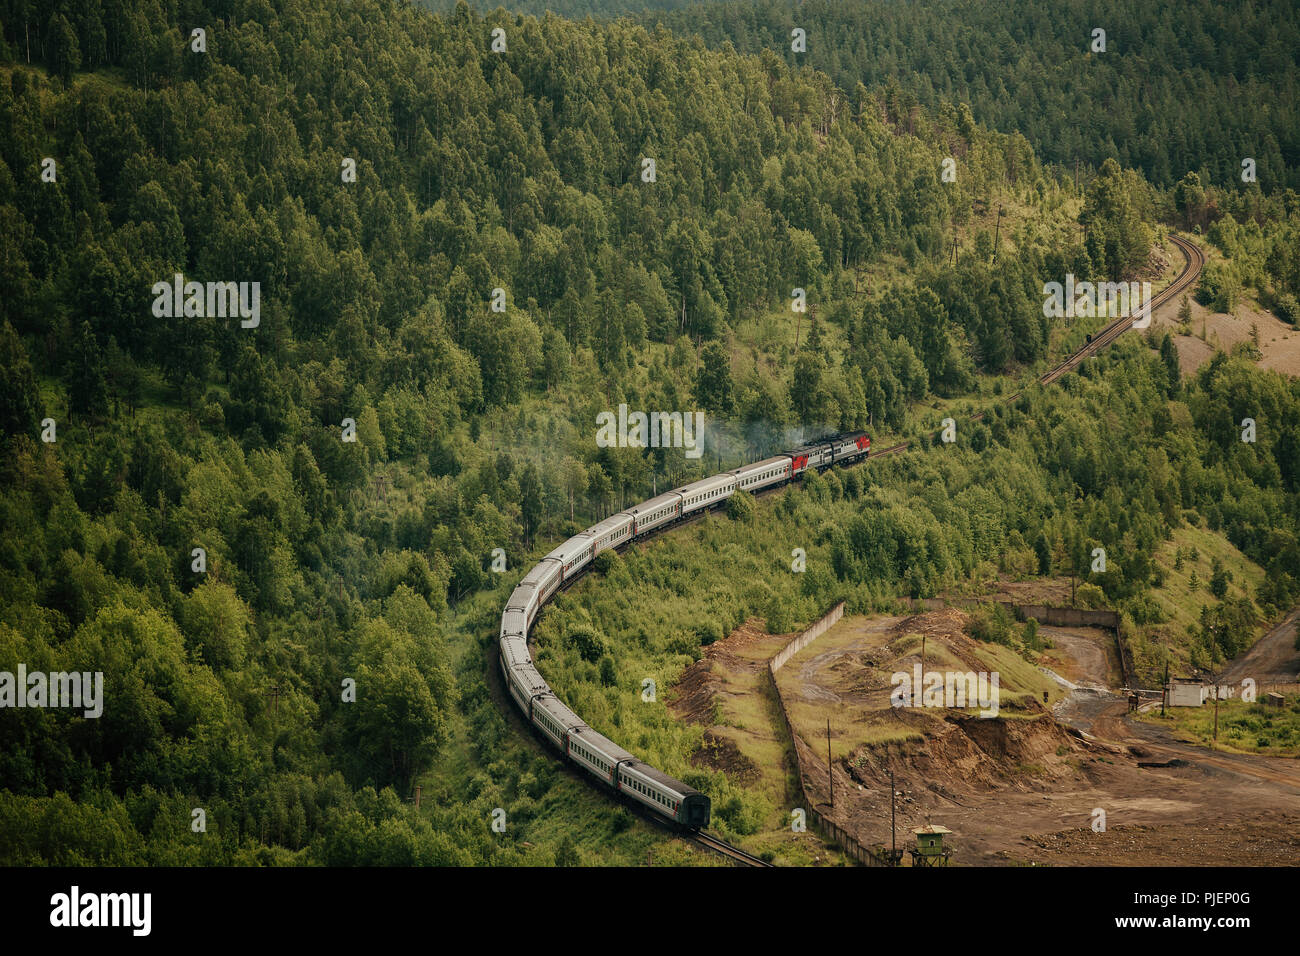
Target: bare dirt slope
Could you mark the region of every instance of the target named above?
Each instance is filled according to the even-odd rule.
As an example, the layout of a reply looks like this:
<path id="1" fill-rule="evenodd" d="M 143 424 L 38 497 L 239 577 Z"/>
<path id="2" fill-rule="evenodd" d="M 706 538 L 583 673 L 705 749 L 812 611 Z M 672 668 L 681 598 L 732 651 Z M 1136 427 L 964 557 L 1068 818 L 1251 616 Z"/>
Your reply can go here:
<path id="1" fill-rule="evenodd" d="M 1253 678 L 1258 684 L 1300 682 L 1300 648 L 1296 647 L 1297 624 L 1300 620 L 1300 607 L 1287 614 L 1285 619 L 1257 641 L 1247 652 L 1225 668 L 1219 677 L 1221 683 L 1239 684 L 1244 678 Z"/>
<path id="2" fill-rule="evenodd" d="M 1160 728 L 1126 722 L 1127 702 L 1103 689 L 1114 679 L 1105 633 L 1056 635 L 1055 657 L 1074 683 L 1094 685 L 1071 694 L 1059 707 L 1060 716 L 1027 707 L 986 720 L 967 712 L 940 711 L 941 716 L 902 709 L 880 714 L 880 687 L 888 685 L 888 674 L 876 674 L 897 618 L 848 619 L 786 665 L 799 695 L 798 744 L 809 768 L 809 785 L 819 803 L 829 804 L 824 713 L 831 714 L 835 805 L 832 816 L 868 843 L 890 843 L 889 771 L 895 774 L 899 846 L 911 845 L 911 829 L 931 821 L 950 828 L 955 863 L 1143 864 L 1147 865 L 1292 864 L 1300 860 L 1300 767 L 1295 760 L 1211 753 L 1168 738 Z M 1096 809 L 1105 810 L 1107 832 L 1092 832 Z M 894 723 L 913 734 L 881 734 L 881 721 Z M 930 639 L 946 646 L 944 625 Z M 844 736 L 852 730 L 862 737 L 854 746 Z M 926 626 L 925 614 L 909 626 Z M 1177 761 L 1166 767 L 1137 766 Z M 844 716 L 846 706 L 861 712 Z"/>
<path id="3" fill-rule="evenodd" d="M 1252 339 L 1257 332 L 1261 358 L 1257 364 L 1263 368 L 1276 370 L 1283 374 L 1294 376 L 1300 374 L 1300 332 L 1270 312 L 1248 302 L 1240 305 L 1234 314 L 1216 313 L 1189 298 L 1192 315 L 1190 325 L 1191 335 L 1177 335 L 1178 317 L 1178 304 L 1159 310 L 1154 317 L 1153 326 L 1170 330 L 1179 355 L 1180 367 L 1184 375 L 1194 372 L 1214 355 L 1217 350 L 1230 351 L 1234 345 Z"/>

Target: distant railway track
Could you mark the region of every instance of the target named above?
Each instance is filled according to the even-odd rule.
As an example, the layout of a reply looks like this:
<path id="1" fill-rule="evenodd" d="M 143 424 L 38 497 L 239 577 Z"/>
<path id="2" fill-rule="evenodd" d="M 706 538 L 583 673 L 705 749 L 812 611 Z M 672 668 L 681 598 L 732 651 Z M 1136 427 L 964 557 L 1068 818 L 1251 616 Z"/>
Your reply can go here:
<path id="1" fill-rule="evenodd" d="M 1113 321 L 1076 352 L 1037 379 L 1039 385 L 1052 384 L 1081 364 L 1084 359 L 1094 356 L 1104 348 L 1112 344 L 1127 330 L 1132 327 L 1132 316 L 1124 316 Z M 1205 255 L 1196 245 L 1171 233 L 1168 237 L 1185 256 L 1188 264 L 1169 286 L 1153 296 L 1150 308 L 1152 314 L 1194 285 L 1205 264 Z M 914 440 L 908 440 L 872 453 L 867 460 L 910 450 Z M 1016 401 L 1024 394 L 1022 389 L 1005 398 L 1002 404 L 1007 405 Z M 969 417 L 973 421 L 982 421 L 987 413 L 979 412 Z"/>
<path id="2" fill-rule="evenodd" d="M 1153 297 L 1150 308 L 1152 314 L 1191 287 L 1198 277 L 1205 263 L 1204 253 L 1193 243 L 1172 234 L 1168 237 L 1180 250 L 1187 259 L 1187 266 L 1171 284 Z M 1132 327 L 1132 316 L 1126 316 L 1115 320 L 1081 349 L 1038 379 L 1040 384 L 1050 384 L 1078 366 L 1083 359 L 1097 354 L 1101 349 L 1113 343 L 1123 332 Z M 1018 393 L 1007 400 L 1012 401 L 1019 397 Z"/>

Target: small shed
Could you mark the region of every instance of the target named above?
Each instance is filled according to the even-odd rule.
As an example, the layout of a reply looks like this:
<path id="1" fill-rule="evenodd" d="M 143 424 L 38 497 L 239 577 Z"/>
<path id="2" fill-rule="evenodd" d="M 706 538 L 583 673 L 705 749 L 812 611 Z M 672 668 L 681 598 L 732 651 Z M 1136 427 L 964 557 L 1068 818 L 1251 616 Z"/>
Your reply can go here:
<path id="1" fill-rule="evenodd" d="M 1285 704 L 1285 696 L 1276 692 L 1269 692 L 1264 695 L 1263 702 L 1264 706 L 1271 708 L 1280 709 L 1284 708 Z"/>
<path id="2" fill-rule="evenodd" d="M 1169 707 L 1201 707 L 1208 697 L 1208 690 L 1200 681 L 1189 678 L 1172 678 L 1166 688 Z"/>
<path id="3" fill-rule="evenodd" d="M 911 850 L 912 866 L 947 866 L 952 850 L 944 846 L 943 837 L 953 831 L 939 825 L 928 824 L 925 826 L 916 828 L 912 831 L 916 838 L 917 847 Z"/>

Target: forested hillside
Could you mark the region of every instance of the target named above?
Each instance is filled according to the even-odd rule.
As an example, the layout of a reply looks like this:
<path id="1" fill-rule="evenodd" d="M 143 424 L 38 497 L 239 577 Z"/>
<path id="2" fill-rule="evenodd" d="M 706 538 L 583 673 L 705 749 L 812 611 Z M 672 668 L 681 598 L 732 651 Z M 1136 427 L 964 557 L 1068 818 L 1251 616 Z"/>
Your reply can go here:
<path id="1" fill-rule="evenodd" d="M 471 6 L 485 13 L 502 7 L 513 13 L 521 13 L 541 18 L 548 12 L 571 19 L 593 18 L 604 19 L 633 15 L 654 11 L 675 9 L 689 4 L 694 0 L 516 0 L 508 3 L 492 2 L 488 0 L 478 0 Z M 454 9 L 456 0 L 421 0 L 422 4 L 437 12 L 445 12 Z"/>
<path id="2" fill-rule="evenodd" d="M 99 722 L 38 710 L 4 713 L 3 830 L 10 859 L 180 862 L 267 859 L 460 861 L 494 856 L 476 810 L 447 792 L 433 819 L 400 809 L 404 798 L 455 722 L 458 679 L 439 634 L 450 603 L 496 581 L 487 568 L 496 547 L 516 566 L 540 535 L 576 514 L 601 513 L 683 464 L 590 446 L 591 404 L 544 403 L 552 389 L 603 407 L 621 397 L 650 407 L 679 408 L 727 355 L 708 343 L 806 288 L 812 301 L 853 287 L 847 264 L 943 258 L 948 224 L 968 221 L 972 195 L 996 182 L 1049 193 L 1023 140 L 929 122 L 905 134 L 883 120 L 873 100 L 845 100 L 823 75 L 792 70 L 775 57 L 745 58 L 640 28 L 475 16 L 462 5 L 446 20 L 394 3 L 237 5 L 221 16 L 190 11 L 183 22 L 148 2 L 6 9 L 0 106 L 0 242 L 3 246 L 4 540 L 0 553 L 4 662 L 105 668 L 112 707 Z M 857 358 L 831 369 L 803 361 L 818 386 L 798 409 L 811 424 L 903 420 L 905 393 L 891 372 L 863 388 L 880 342 L 910 380 L 909 394 L 970 384 L 964 329 L 918 292 L 912 320 L 856 329 Z M 990 342 L 1017 340 L 1021 360 L 1044 353 L 1042 328 L 1013 335 L 1001 299 L 1031 294 L 1030 270 L 971 262 L 960 297 L 985 296 L 961 320 Z M 259 324 L 198 314 L 160 321 L 153 287 L 180 274 L 188 281 L 260 283 Z M 730 388 L 729 371 L 703 399 L 712 412 L 763 425 L 768 442 L 797 424 L 788 373 Z M 964 157 L 960 181 L 940 189 L 940 160 L 952 149 Z M 185 825 L 204 806 L 220 839 L 192 840 Z M 347 707 L 340 689 L 351 679 L 379 706 Z M 1011 348 L 985 348 L 977 358 L 991 368 L 1012 362 Z M 508 53 L 490 51 L 493 25 L 507 27 Z M 506 289 L 506 315 L 488 311 L 494 288 Z M 355 419 L 357 443 L 341 441 L 343 419 Z M 655 182 L 642 181 L 643 157 L 657 161 Z M 83 823 L 62 823 L 70 796 Z M 201 53 L 190 30 L 205 23 Z M 38 440 L 50 417 L 55 441 Z"/>
<path id="3" fill-rule="evenodd" d="M 990 407 L 1105 321 L 1052 322 L 1041 308 L 1045 280 L 1154 277 L 1161 215 L 1204 229 L 1232 256 L 1211 289 L 1296 294 L 1294 198 L 1180 178 L 1209 161 L 1166 154 L 1181 191 L 1163 191 L 1103 152 L 1079 191 L 1065 170 L 1045 168 L 1020 132 L 991 132 L 944 96 L 914 104 L 890 85 L 873 88 L 787 61 L 780 44 L 748 54 L 656 27 L 454 10 L 442 16 L 393 0 L 166 5 L 149 0 L 0 3 L 0 669 L 103 670 L 108 706 L 99 720 L 42 708 L 0 713 L 0 863 L 550 863 L 582 860 L 575 843 L 629 827 L 510 732 L 485 680 L 502 600 L 532 557 L 625 503 L 828 429 L 870 428 L 878 439 L 924 432 L 946 411 Z M 1295 597 L 1296 386 L 1223 360 L 1185 392 L 1165 362 L 1129 358 L 1115 386 L 1095 377 L 1073 405 L 1031 396 L 976 430 L 966 472 L 887 470 L 879 492 L 808 489 L 809 500 L 862 511 L 838 534 L 807 517 L 835 571 L 813 575 L 787 619 L 844 590 L 865 606 L 969 579 L 1001 537 L 1047 523 L 1048 571 L 1089 540 L 1118 537 L 1129 554 L 1104 591 L 1132 616 L 1151 586 L 1151 557 L 1164 535 L 1192 520 L 1228 537 L 1268 573 L 1249 611 L 1259 617 Z M 619 406 L 709 413 L 708 455 L 597 447 L 594 416 Z M 258 283 L 256 318 L 157 304 L 176 276 L 199 283 Z M 780 614 L 779 589 L 741 593 L 694 631 L 665 631 L 651 643 L 682 658 L 749 612 Z M 1010 516 L 1001 468 L 1027 469 L 1033 510 Z M 1248 450 L 1231 438 L 1243 413 L 1270 423 Z M 987 520 L 981 531 L 949 522 L 951 493 Z M 599 859 L 641 860 L 643 829 Z M 513 814 L 510 839 L 496 839 L 485 822 L 499 805 Z M 554 646 L 576 647 L 567 616 L 549 627 Z M 735 782 L 701 774 L 703 790 L 730 799 Z M 1230 647 L 1198 636 L 1198 659 L 1217 661 Z M 1132 399 L 1112 420 L 1104 405 L 1110 387 Z M 906 500 L 924 493 L 930 517 L 910 515 Z M 190 830 L 195 808 L 206 810 L 208 834 Z M 583 827 L 577 812 L 595 806 L 600 828 Z M 791 311 L 796 288 L 813 308 Z"/>
<path id="4" fill-rule="evenodd" d="M 1189 170 L 1217 186 L 1242 185 L 1243 159 L 1253 158 L 1262 190 L 1300 189 L 1300 72 L 1296 58 L 1300 36 L 1294 5 L 1286 0 L 1154 0 L 1015 0 L 1009 3 L 872 2 L 737 0 L 693 5 L 641 18 L 702 37 L 712 46 L 748 52 L 772 50 L 788 62 L 825 71 L 842 89 L 885 87 L 891 107 L 906 115 L 914 105 L 968 104 L 975 122 L 1026 136 L 1044 162 L 1072 167 L 1076 161 L 1095 167 L 1111 157 L 1160 186 L 1171 186 Z M 806 31 L 806 53 L 792 52 L 792 32 L 796 27 Z M 1094 49 L 1096 29 L 1105 30 L 1105 50 Z"/>

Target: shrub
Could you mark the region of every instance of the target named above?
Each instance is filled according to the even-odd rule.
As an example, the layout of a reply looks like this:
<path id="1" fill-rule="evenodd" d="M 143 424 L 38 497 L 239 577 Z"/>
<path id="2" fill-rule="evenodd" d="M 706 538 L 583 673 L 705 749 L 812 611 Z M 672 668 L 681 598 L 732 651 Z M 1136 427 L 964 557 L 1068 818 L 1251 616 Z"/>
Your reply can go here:
<path id="1" fill-rule="evenodd" d="M 612 549 L 608 549 L 599 553 L 593 561 L 593 565 L 596 570 L 603 575 L 607 575 L 618 566 L 622 559 L 620 555 Z"/>
<path id="2" fill-rule="evenodd" d="M 707 646 L 721 639 L 723 636 L 722 628 L 716 620 L 710 618 L 696 625 L 695 632 L 701 646 Z"/>
<path id="3" fill-rule="evenodd" d="M 767 605 L 764 611 L 764 616 L 768 633 L 773 634 L 780 634 L 785 633 L 790 629 L 792 622 L 791 612 L 785 599 L 778 595 L 774 595 Z"/>
<path id="4" fill-rule="evenodd" d="M 1076 594 L 1076 603 L 1085 608 L 1092 609 L 1102 608 L 1106 606 L 1106 598 L 1104 592 L 1096 585 L 1086 582 L 1078 586 Z"/>
<path id="5" fill-rule="evenodd" d="M 728 502 L 727 513 L 732 520 L 747 522 L 752 518 L 754 511 L 754 501 L 752 496 L 746 491 L 738 489 L 732 494 Z"/>
<path id="6" fill-rule="evenodd" d="M 576 647 L 583 660 L 593 664 L 599 660 L 606 650 L 605 640 L 591 627 L 586 625 L 576 625 L 569 630 L 567 637 L 567 642 Z"/>
<path id="7" fill-rule="evenodd" d="M 972 614 L 968 630 L 971 637 L 982 642 L 1011 645 L 1014 631 L 1014 620 L 1010 611 L 1005 605 L 999 603 L 983 604 Z"/>

